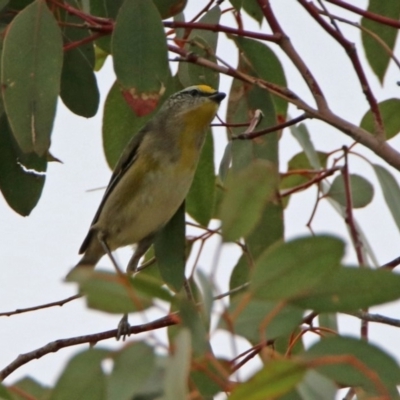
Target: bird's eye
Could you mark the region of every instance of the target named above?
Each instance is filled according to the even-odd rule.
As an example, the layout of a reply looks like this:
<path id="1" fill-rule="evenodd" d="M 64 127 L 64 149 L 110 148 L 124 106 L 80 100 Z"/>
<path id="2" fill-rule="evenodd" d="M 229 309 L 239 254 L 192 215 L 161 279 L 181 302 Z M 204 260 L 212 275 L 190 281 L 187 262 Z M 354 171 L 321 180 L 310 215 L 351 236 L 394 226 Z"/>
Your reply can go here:
<path id="1" fill-rule="evenodd" d="M 190 94 L 195 97 L 198 96 L 199 96 L 200 93 L 199 92 L 197 89 L 194 89 L 190 91 Z"/>

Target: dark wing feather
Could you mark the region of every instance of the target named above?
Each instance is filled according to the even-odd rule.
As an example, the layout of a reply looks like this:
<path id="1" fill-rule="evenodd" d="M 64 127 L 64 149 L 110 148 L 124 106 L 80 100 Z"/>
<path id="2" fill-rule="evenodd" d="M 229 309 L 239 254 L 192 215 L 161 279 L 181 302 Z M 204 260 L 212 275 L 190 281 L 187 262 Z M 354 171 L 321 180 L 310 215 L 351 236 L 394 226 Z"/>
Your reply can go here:
<path id="1" fill-rule="evenodd" d="M 125 172 L 134 163 L 137 158 L 138 150 L 142 141 L 144 136 L 148 130 L 148 126 L 146 126 L 141 130 L 134 136 L 126 147 L 116 165 L 114 170 L 99 206 L 90 227 L 89 231 L 80 248 L 79 253 L 80 254 L 84 253 L 88 247 L 90 243 L 92 236 L 93 232 L 92 227 L 97 221 L 102 211 L 103 207 L 109 196 L 118 183 Z"/>

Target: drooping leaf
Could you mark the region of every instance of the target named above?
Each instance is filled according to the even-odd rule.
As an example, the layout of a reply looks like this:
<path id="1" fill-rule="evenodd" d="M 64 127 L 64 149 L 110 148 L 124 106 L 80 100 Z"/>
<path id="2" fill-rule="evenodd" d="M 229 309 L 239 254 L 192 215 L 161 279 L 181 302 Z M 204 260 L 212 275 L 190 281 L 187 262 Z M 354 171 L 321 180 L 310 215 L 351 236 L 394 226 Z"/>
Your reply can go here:
<path id="1" fill-rule="evenodd" d="M 224 386 L 227 382 L 227 376 L 229 376 L 231 365 L 229 361 L 222 359 L 216 359 L 208 357 L 202 360 L 197 360 L 196 365 L 191 368 L 190 380 L 192 380 L 204 400 L 210 400 L 214 398 L 214 396 L 224 390 Z"/>
<path id="2" fill-rule="evenodd" d="M 399 397 L 396 387 L 400 382 L 400 370 L 395 360 L 387 354 L 373 345 L 363 340 L 340 336 L 336 336 L 323 339 L 312 346 L 305 354 L 305 359 L 317 359 L 323 357 L 329 357 L 333 359 L 341 356 L 345 359 L 336 363 L 327 363 L 316 368 L 316 371 L 343 385 L 355 387 L 360 386 L 370 394 L 375 394 L 379 393 L 375 384 L 371 377 L 359 368 L 356 363 L 351 363 L 351 358 L 357 361 L 367 368 L 367 372 L 373 372 L 375 376 L 386 388 L 389 391 L 391 399 L 398 399 Z"/>
<path id="3" fill-rule="evenodd" d="M 391 98 L 393 99 L 388 99 L 378 104 L 381 115 L 384 125 L 386 136 L 386 140 L 390 139 L 397 135 L 400 131 L 400 117 L 399 113 L 400 107 L 400 100 L 395 98 Z M 370 109 L 364 115 L 361 121 L 360 126 L 364 129 L 372 133 L 376 132 L 375 131 L 373 115 Z"/>
<path id="4" fill-rule="evenodd" d="M 389 271 L 381 270 L 374 270 L 363 268 L 340 268 L 327 276 L 326 280 L 308 290 L 307 293 L 301 294 L 293 300 L 293 304 L 308 309 L 312 309 L 318 312 L 349 312 L 396 300 L 400 298 L 400 276 Z M 354 284 L 363 289 L 361 290 L 354 290 Z"/>
<path id="5" fill-rule="evenodd" d="M 307 128 L 305 124 L 297 124 L 299 125 L 294 125 L 290 127 L 291 134 L 298 140 L 306 155 L 312 168 L 318 170 L 322 168 L 321 160 L 310 139 L 310 136 Z"/>
<path id="6" fill-rule="evenodd" d="M 167 48 L 164 30 L 159 12 L 151 0 L 126 0 L 120 8 L 115 24 L 112 41 L 112 49 L 115 72 L 118 80 L 122 87 L 124 96 L 130 106 L 138 116 L 144 116 L 156 108 L 164 91 L 170 75 L 167 53 Z"/>
<path id="7" fill-rule="evenodd" d="M 175 351 L 173 355 L 169 357 L 164 383 L 165 400 L 187 399 L 188 389 L 187 381 L 189 374 L 192 347 L 191 349 L 191 337 L 188 329 L 182 329 L 176 338 L 175 343 Z"/>
<path id="8" fill-rule="evenodd" d="M 96 114 L 99 103 L 99 92 L 95 75 L 93 71 L 95 59 L 93 43 L 89 42 L 79 46 L 80 47 L 70 49 L 64 52 L 64 59 L 61 78 L 61 90 L 60 95 L 65 105 L 74 113 L 87 118 L 92 117 Z M 70 24 L 81 24 L 81 19 L 75 16 L 65 12 L 62 20 L 66 24 L 63 28 L 64 44 L 68 46 L 74 43 L 87 39 L 91 34 L 88 29 L 76 28 Z M 76 0 L 67 0 L 74 8 L 80 8 Z"/>
<path id="9" fill-rule="evenodd" d="M 24 152 L 35 152 L 39 155 L 44 155 L 50 146 L 50 139 L 56 108 L 57 97 L 59 93 L 63 54 L 61 32 L 53 15 L 48 8 L 45 0 L 36 0 L 18 14 L 12 22 L 5 37 L 2 58 L 2 73 L 1 78 L 3 97 L 6 111 L 11 128 L 19 145 Z"/>
<path id="10" fill-rule="evenodd" d="M 300 395 L 302 400 L 334 400 L 337 392 L 337 387 L 333 381 L 329 379 L 317 372 L 313 370 L 309 370 L 305 375 L 303 380 L 297 385 L 297 391 Z"/>
<path id="11" fill-rule="evenodd" d="M 90 13 L 93 15 L 105 18 L 108 18 L 115 21 L 119 10 L 124 1 L 125 0 L 90 0 Z M 104 51 L 108 54 L 111 54 L 111 35 L 107 35 L 96 40 L 96 46 L 98 46 Z"/>
<path id="12" fill-rule="evenodd" d="M 264 114 L 258 125 L 256 130 L 261 130 L 275 125 L 277 120 L 271 94 L 257 86 L 252 86 L 234 79 L 229 95 L 227 118 L 227 123 L 243 123 L 254 117 L 258 109 Z M 278 170 L 278 133 L 273 133 L 250 140 L 234 140 L 231 147 L 232 155 L 232 170 L 236 173 L 258 159 L 266 160 L 273 164 L 269 177 L 275 184 L 274 193 L 278 192 L 279 175 Z M 272 196 L 265 204 L 255 224 L 244 240 L 251 255 L 255 259 L 269 246 L 283 237 L 283 206 L 276 197 Z M 239 62 L 239 70 L 257 76 L 256 71 L 240 57 Z M 242 133 L 244 128 L 229 128 L 229 135 Z"/>
<path id="13" fill-rule="evenodd" d="M 400 205 L 399 201 L 400 195 L 400 189 L 399 185 L 396 180 L 393 176 L 388 170 L 381 166 L 376 164 L 373 164 L 374 171 L 381 186 L 385 201 L 399 230 L 400 230 Z"/>
<path id="14" fill-rule="evenodd" d="M 219 73 L 208 68 L 190 63 L 179 63 L 178 75 L 183 86 L 189 86 L 194 84 L 206 84 L 216 89 L 219 87 Z M 193 29 L 187 38 L 188 43 L 185 47 L 188 51 L 192 52 L 203 58 L 216 62 L 215 56 L 218 38 L 218 33 L 210 31 Z M 213 25 L 218 24 L 221 16 L 221 11 L 218 5 L 208 11 L 198 22 L 200 23 L 213 24 Z"/>
<path id="15" fill-rule="evenodd" d="M 40 198 L 45 182 L 45 172 L 47 168 L 47 163 L 46 156 L 41 157 L 34 153 L 25 154 L 20 149 L 9 127 L 6 116 L 3 114 L 0 118 L 0 189 L 5 199 L 11 208 L 19 214 L 23 216 L 29 215 L 38 202 Z"/>
<path id="16" fill-rule="evenodd" d="M 182 12 L 186 6 L 187 2 L 187 0 L 153 0 L 162 18 L 162 19 L 166 19 L 176 15 Z"/>
<path id="17" fill-rule="evenodd" d="M 103 146 L 107 162 L 111 169 L 113 169 L 118 160 L 129 141 L 145 124 L 148 121 L 152 114 L 141 117 L 136 116 L 124 99 L 119 86 L 116 81 L 108 93 L 105 103 L 104 109 L 102 130 L 103 140 Z"/>
<path id="18" fill-rule="evenodd" d="M 120 314 L 143 310 L 151 306 L 154 298 L 158 298 L 168 302 L 172 300 L 171 296 L 168 291 L 161 287 L 159 281 L 146 274 L 138 274 L 133 278 L 121 277 L 113 273 L 102 271 L 91 271 L 80 269 L 76 269 L 67 277 L 68 281 L 76 282 L 79 284 L 80 290 L 85 296 L 89 307 L 107 312 Z"/>
<path id="19" fill-rule="evenodd" d="M 173 217 L 157 235 L 154 245 L 157 262 L 160 273 L 165 283 L 166 283 L 174 290 L 178 292 L 182 288 L 185 278 L 185 206 L 183 203 Z"/>
<path id="20" fill-rule="evenodd" d="M 371 183 L 363 177 L 356 174 L 349 174 L 350 190 L 353 208 L 361 208 L 366 206 L 372 201 L 374 193 L 374 189 Z M 335 178 L 328 192 L 327 191 L 327 196 L 331 197 L 341 205 L 346 206 L 348 202 L 343 175 L 340 175 Z"/>
<path id="21" fill-rule="evenodd" d="M 21 395 L 15 393 L 15 388 L 13 391 L 13 397 L 6 397 L 1 394 L 1 390 L 2 386 L 0 386 L 0 400 L 25 400 L 22 394 L 28 394 L 34 398 L 39 400 L 43 400 L 48 399 L 51 391 L 51 388 L 42 384 L 30 377 L 26 377 L 19 380 L 12 385 L 14 389 L 15 387 L 21 391 Z"/>
<path id="22" fill-rule="evenodd" d="M 185 298 L 180 298 L 177 302 L 179 313 L 181 320 L 182 326 L 186 327 L 189 330 L 192 340 L 191 339 L 192 350 L 195 357 L 203 358 L 206 354 L 211 352 L 211 347 L 209 341 L 209 336 L 204 323 L 200 314 L 194 302 L 189 300 Z"/>
<path id="23" fill-rule="evenodd" d="M 283 68 L 280 61 L 273 51 L 264 43 L 252 39 L 236 36 L 232 37 L 239 49 L 243 53 L 244 62 L 249 64 L 256 74 L 257 77 L 281 86 L 286 88 L 287 84 Z M 288 102 L 276 96 L 272 96 L 276 111 L 277 117 L 281 120 L 285 120 L 288 106 Z M 245 0 L 244 4 L 251 3 Z"/>
<path id="24" fill-rule="evenodd" d="M 289 171 L 305 169 L 314 169 L 304 151 L 296 154 L 289 160 L 288 165 L 288 169 Z M 326 164 L 329 154 L 325 152 L 316 151 L 319 159 L 319 163 L 322 167 L 326 167 Z"/>
<path id="25" fill-rule="evenodd" d="M 252 343 L 256 344 L 266 339 L 275 339 L 278 337 L 291 334 L 301 323 L 304 311 L 299 308 L 291 306 L 285 307 L 276 313 L 278 303 L 270 301 L 257 300 L 253 299 L 244 308 L 240 308 L 240 313 L 231 323 L 235 334 L 243 337 Z M 232 301 L 228 310 L 229 314 L 235 314 L 241 306 L 241 296 L 238 296 Z M 223 318 L 219 322 L 219 328 L 226 329 L 228 328 Z M 263 323 L 268 320 L 267 324 Z"/>
<path id="26" fill-rule="evenodd" d="M 250 275 L 251 269 L 248 258 L 245 254 L 242 254 L 232 271 L 229 284 L 229 289 L 232 290 L 237 288 L 245 284 L 248 284 L 250 280 Z M 230 298 L 232 299 L 237 294 L 232 294 Z"/>
<path id="27" fill-rule="evenodd" d="M 306 368 L 300 364 L 291 360 L 285 359 L 271 360 L 249 380 L 236 386 L 231 395 L 229 400 L 262 400 L 278 398 L 280 396 L 288 392 L 295 387 L 297 383 L 301 381 L 306 371 Z"/>
<path id="28" fill-rule="evenodd" d="M 186 199 L 186 210 L 190 216 L 204 226 L 207 226 L 213 214 L 213 207 L 215 199 L 215 184 L 214 151 L 214 144 L 211 132 L 208 132 L 206 139 L 195 174 L 190 190 Z"/>
<path id="29" fill-rule="evenodd" d="M 105 349 L 92 349 L 86 350 L 74 356 L 68 363 L 62 374 L 58 380 L 50 396 L 50 400 L 68 400 L 72 399 L 103 400 L 107 400 L 106 377 L 101 367 L 101 363 L 108 353 Z"/>
<path id="30" fill-rule="evenodd" d="M 113 369 L 108 379 L 108 399 L 131 400 L 137 394 L 141 393 L 145 384 L 150 377 L 155 367 L 155 357 L 153 349 L 144 343 L 139 342 L 132 344 L 118 352 L 113 357 Z"/>
<path id="31" fill-rule="evenodd" d="M 362 31 L 362 41 L 367 59 L 372 69 L 380 81 L 382 83 L 390 61 L 390 55 L 383 47 L 381 43 L 368 32 Z M 398 32 L 397 29 L 386 24 L 377 22 L 364 17 L 361 21 L 361 26 L 378 36 L 388 47 L 393 52 L 396 40 Z M 400 18 L 400 2 L 394 1 L 384 2 L 380 0 L 370 0 L 368 4 L 368 11 L 379 15 L 397 20 Z"/>
<path id="32" fill-rule="evenodd" d="M 263 19 L 263 15 L 261 7 L 258 3 L 259 2 L 254 1 L 242 0 L 242 6 L 246 13 L 253 18 L 254 18 L 260 25 Z"/>
<path id="33" fill-rule="evenodd" d="M 256 160 L 246 168 L 236 173 L 232 173 L 228 178 L 226 184 L 226 192 L 220 208 L 220 216 L 222 223 L 222 232 L 225 241 L 233 241 L 245 236 L 251 231 L 259 220 L 263 209 L 265 205 L 274 193 L 275 184 L 274 179 L 275 173 L 272 165 L 264 160 Z"/>
<path id="34" fill-rule="evenodd" d="M 14 397 L 11 397 L 11 395 L 7 390 L 1 383 L 0 386 L 0 399 L 3 400 L 14 400 Z"/>
<path id="35" fill-rule="evenodd" d="M 342 241 L 336 238 L 328 236 L 316 236 L 314 237 L 305 237 L 281 244 L 272 247 L 262 254 L 256 262 L 251 281 L 250 290 L 256 298 L 268 300 L 285 300 L 307 294 L 312 288 L 321 286 L 324 279 L 328 279 L 334 271 L 338 269 L 344 253 L 344 245 Z"/>

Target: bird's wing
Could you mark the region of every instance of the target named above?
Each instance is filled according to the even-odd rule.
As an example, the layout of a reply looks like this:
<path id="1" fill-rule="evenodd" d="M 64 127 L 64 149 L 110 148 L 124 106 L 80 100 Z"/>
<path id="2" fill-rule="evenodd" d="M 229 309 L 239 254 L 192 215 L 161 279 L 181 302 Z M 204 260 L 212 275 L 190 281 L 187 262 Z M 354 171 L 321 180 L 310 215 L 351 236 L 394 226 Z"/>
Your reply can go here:
<path id="1" fill-rule="evenodd" d="M 89 231 L 80 248 L 79 253 L 80 254 L 84 253 L 89 245 L 91 240 L 93 231 L 91 229 L 95 223 L 96 223 L 109 196 L 127 170 L 130 168 L 137 158 L 139 148 L 144 136 L 149 128 L 146 126 L 137 133 L 130 141 L 124 150 L 116 165 L 114 169 L 108 185 L 95 215 L 91 224 Z"/>

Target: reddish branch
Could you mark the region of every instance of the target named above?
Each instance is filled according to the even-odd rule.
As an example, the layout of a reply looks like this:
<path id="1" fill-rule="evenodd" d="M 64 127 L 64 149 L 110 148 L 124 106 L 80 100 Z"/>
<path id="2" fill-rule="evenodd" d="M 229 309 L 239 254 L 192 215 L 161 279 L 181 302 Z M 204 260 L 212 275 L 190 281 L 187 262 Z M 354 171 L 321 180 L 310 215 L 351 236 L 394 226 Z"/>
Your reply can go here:
<path id="1" fill-rule="evenodd" d="M 218 24 L 211 24 L 175 21 L 163 21 L 164 26 L 170 28 L 180 28 L 206 30 L 216 32 L 222 32 L 230 34 L 234 34 L 240 36 L 253 38 L 268 41 L 277 43 L 280 39 L 280 34 L 266 34 L 260 33 L 239 29 L 237 29 Z"/>
<path id="2" fill-rule="evenodd" d="M 298 0 L 299 2 L 324 30 L 332 36 L 344 49 L 348 55 L 352 63 L 359 80 L 360 84 L 370 106 L 374 119 L 376 134 L 380 139 L 384 140 L 384 132 L 383 123 L 378 104 L 373 94 L 357 54 L 355 46 L 343 36 L 341 32 L 337 30 L 328 23 L 320 16 L 320 12 L 315 5 L 305 0 Z"/>
<path id="3" fill-rule="evenodd" d="M 296 67 L 302 76 L 309 88 L 314 98 L 319 110 L 322 111 L 328 108 L 326 100 L 318 83 L 305 63 L 294 48 L 288 36 L 286 35 L 275 16 L 270 5 L 269 0 L 257 0 L 260 7 L 274 34 L 281 38 L 278 43 L 281 48 L 286 54 Z"/>
<path id="4" fill-rule="evenodd" d="M 341 0 L 326 0 L 326 1 L 348 10 L 360 15 L 364 17 L 379 23 L 399 29 L 400 27 L 400 21 L 396 20 L 377 14 L 371 12 L 357 7 L 351 4 L 345 2 Z"/>
<path id="5" fill-rule="evenodd" d="M 274 132 L 281 130 L 289 126 L 295 125 L 296 124 L 308 118 L 309 117 L 305 114 L 302 115 L 291 120 L 285 122 L 263 130 L 250 133 L 245 133 L 237 135 L 232 137 L 232 140 L 238 139 L 243 140 L 247 140 L 252 139 Z"/>
<path id="6" fill-rule="evenodd" d="M 53 302 L 31 307 L 21 309 L 17 309 L 13 311 L 5 312 L 0 313 L 0 317 L 6 316 L 8 317 L 10 316 L 28 312 L 35 311 L 42 309 L 58 306 L 62 306 L 67 303 L 82 297 L 81 295 L 74 295 L 62 300 L 60 300 Z"/>
<path id="7" fill-rule="evenodd" d="M 38 359 L 47 354 L 55 352 L 63 348 L 86 343 L 91 345 L 89 346 L 94 346 L 97 342 L 116 337 L 118 330 L 116 329 L 95 334 L 57 340 L 37 349 L 27 353 L 19 355 L 15 360 L 3 369 L 0 373 L 0 380 L 3 380 L 19 367 L 35 359 Z M 166 327 L 179 323 L 179 318 L 175 315 L 167 315 L 167 316 L 146 324 L 132 326 L 130 329 L 130 334 L 136 334 Z"/>

